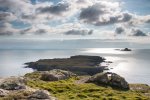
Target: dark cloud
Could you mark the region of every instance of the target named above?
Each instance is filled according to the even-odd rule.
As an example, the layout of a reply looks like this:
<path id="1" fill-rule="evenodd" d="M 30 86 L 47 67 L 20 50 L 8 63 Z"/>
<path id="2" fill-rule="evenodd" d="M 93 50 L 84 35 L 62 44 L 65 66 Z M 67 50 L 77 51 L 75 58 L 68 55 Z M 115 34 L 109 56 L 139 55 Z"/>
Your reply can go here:
<path id="1" fill-rule="evenodd" d="M 89 35 L 93 34 L 93 30 L 77 30 L 74 29 L 70 30 L 64 33 L 66 35 Z"/>
<path id="2" fill-rule="evenodd" d="M 22 35 L 26 34 L 33 28 L 28 28 L 21 30 L 20 33 Z"/>
<path id="3" fill-rule="evenodd" d="M 64 12 L 68 11 L 69 9 L 69 4 L 65 3 L 58 3 L 57 5 L 53 5 L 49 7 L 42 7 L 44 8 L 41 7 L 37 9 L 37 12 L 42 13 L 48 13 L 56 15 L 60 15 Z"/>
<path id="4" fill-rule="evenodd" d="M 0 12 L 0 21 L 5 21 L 6 22 L 10 21 L 15 20 L 15 16 L 10 12 Z"/>
<path id="5" fill-rule="evenodd" d="M 145 33 L 142 31 L 138 29 L 132 29 L 133 36 L 147 36 L 146 33 Z"/>
<path id="6" fill-rule="evenodd" d="M 8 36 L 13 35 L 13 33 L 9 31 L 5 31 L 7 32 L 0 32 L 0 36 Z"/>
<path id="7" fill-rule="evenodd" d="M 113 24 L 118 23 L 130 21 L 132 18 L 132 14 L 126 12 L 122 12 L 114 14 L 116 12 L 114 11 L 111 11 L 111 9 L 108 9 L 107 5 L 98 4 L 94 4 L 96 5 L 93 5 L 83 9 L 82 10 L 79 16 L 79 19 L 85 23 L 92 24 L 98 26 Z M 115 12 L 113 13 L 111 12 Z"/>
<path id="8" fill-rule="evenodd" d="M 89 8 L 82 9 L 82 10 L 80 14 L 79 19 L 82 20 L 87 23 L 91 23 L 95 21 L 98 21 L 99 19 L 99 17 L 100 15 L 106 13 L 100 9 L 98 4 L 96 4 L 92 6 L 87 7 Z"/>
<path id="9" fill-rule="evenodd" d="M 108 18 L 109 19 L 104 19 L 100 21 L 98 21 L 94 24 L 97 26 L 109 25 L 110 24 L 121 23 L 130 21 L 132 19 L 132 15 L 128 13 L 123 13 L 113 16 L 110 15 Z"/>
<path id="10" fill-rule="evenodd" d="M 123 18 L 121 20 L 122 22 L 126 22 L 131 20 L 133 16 L 131 14 L 127 13 L 123 13 L 122 16 Z"/>
<path id="11" fill-rule="evenodd" d="M 126 31 L 124 29 L 123 27 L 117 27 L 115 30 L 116 35 L 117 34 L 120 34 Z"/>
<path id="12" fill-rule="evenodd" d="M 4 12 L 0 12 L 0 21 L 5 20 L 7 16 L 10 16 L 10 13 Z"/>
<path id="13" fill-rule="evenodd" d="M 37 30 L 36 30 L 35 34 L 39 35 L 47 33 L 48 32 L 44 29 L 39 29 Z"/>
<path id="14" fill-rule="evenodd" d="M 0 24 L 0 33 L 1 37 L 3 35 L 14 35 L 12 34 L 17 33 L 17 30 L 11 27 L 13 26 L 9 23 L 3 22 L 1 23 Z"/>
<path id="15" fill-rule="evenodd" d="M 33 27 L 29 27 L 31 28 L 24 29 L 20 31 L 20 35 L 23 35 L 33 33 L 36 35 L 39 35 L 47 33 L 47 30 L 45 29 L 33 29 Z"/>

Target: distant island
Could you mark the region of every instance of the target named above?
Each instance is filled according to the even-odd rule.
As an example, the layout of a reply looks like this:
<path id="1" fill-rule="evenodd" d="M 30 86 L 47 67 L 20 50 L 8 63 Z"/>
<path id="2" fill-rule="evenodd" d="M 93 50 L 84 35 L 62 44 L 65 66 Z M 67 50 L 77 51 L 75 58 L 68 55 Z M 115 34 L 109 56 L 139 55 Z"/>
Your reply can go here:
<path id="1" fill-rule="evenodd" d="M 116 49 L 114 50 L 125 51 L 132 51 L 132 50 L 128 48 L 123 48 L 125 49 Z"/>
<path id="2" fill-rule="evenodd" d="M 31 68 L 39 71 L 46 71 L 54 69 L 57 69 L 68 70 L 78 74 L 86 74 L 93 75 L 100 72 L 104 72 L 102 71 L 108 66 L 101 66 L 100 64 L 103 62 L 105 62 L 105 58 L 97 56 L 93 56 L 81 55 L 75 55 L 77 56 L 72 56 L 69 58 L 63 58 L 59 59 L 61 58 L 49 59 L 42 59 L 35 62 L 31 62 L 25 63 L 27 68 Z"/>

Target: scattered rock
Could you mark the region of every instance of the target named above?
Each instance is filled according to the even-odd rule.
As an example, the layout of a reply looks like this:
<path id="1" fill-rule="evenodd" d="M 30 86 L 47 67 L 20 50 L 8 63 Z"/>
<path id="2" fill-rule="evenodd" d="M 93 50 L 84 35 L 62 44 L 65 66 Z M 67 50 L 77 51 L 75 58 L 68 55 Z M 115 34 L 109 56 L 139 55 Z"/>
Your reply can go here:
<path id="1" fill-rule="evenodd" d="M 67 79 L 73 76 L 75 76 L 77 75 L 69 71 L 60 70 L 58 69 L 53 69 L 55 70 L 48 71 L 44 71 L 41 76 L 41 80 L 46 81 L 55 81 Z"/>
<path id="2" fill-rule="evenodd" d="M 0 90 L 0 97 L 4 97 L 4 96 L 8 95 L 9 91 L 1 89 Z"/>
<path id="3" fill-rule="evenodd" d="M 3 80 L 0 84 L 0 88 L 7 90 L 16 90 L 25 89 L 26 87 L 24 84 L 25 82 L 24 78 L 20 77 L 9 77 L 11 78 L 7 78 Z"/>
<path id="4" fill-rule="evenodd" d="M 52 97 L 49 93 L 48 91 L 44 90 L 38 90 L 34 92 L 27 98 L 30 100 L 56 100 L 56 98 Z"/>
<path id="5" fill-rule="evenodd" d="M 88 79 L 90 80 L 86 81 L 89 82 L 95 83 L 100 85 L 101 84 L 108 85 L 114 87 L 116 87 L 122 89 L 129 89 L 129 85 L 126 80 L 122 77 L 114 73 L 108 72 L 106 73 L 100 73 L 95 75 Z"/>

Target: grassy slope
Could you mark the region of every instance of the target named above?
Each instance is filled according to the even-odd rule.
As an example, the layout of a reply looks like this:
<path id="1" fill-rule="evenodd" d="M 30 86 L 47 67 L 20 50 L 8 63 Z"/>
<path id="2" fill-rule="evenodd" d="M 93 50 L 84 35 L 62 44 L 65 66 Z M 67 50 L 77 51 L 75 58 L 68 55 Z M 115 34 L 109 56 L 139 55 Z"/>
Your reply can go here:
<path id="1" fill-rule="evenodd" d="M 28 80 L 27 85 L 32 87 L 35 88 L 44 89 L 49 91 L 52 95 L 56 97 L 60 100 L 150 100 L 150 98 L 149 98 L 146 96 L 144 94 L 145 91 L 130 91 L 132 90 L 126 91 L 125 91 L 113 89 L 110 87 L 106 87 L 98 86 L 94 84 L 91 83 L 77 84 L 74 82 L 80 78 L 78 77 L 74 77 L 67 80 L 64 80 L 52 82 L 45 82 L 39 79 L 38 73 L 33 73 L 35 74 L 27 74 L 26 77 L 30 77 L 31 79 Z M 136 85 L 132 85 L 132 87 L 135 86 L 136 88 Z M 147 92 L 149 92 L 150 94 L 150 91 L 146 91 Z"/>

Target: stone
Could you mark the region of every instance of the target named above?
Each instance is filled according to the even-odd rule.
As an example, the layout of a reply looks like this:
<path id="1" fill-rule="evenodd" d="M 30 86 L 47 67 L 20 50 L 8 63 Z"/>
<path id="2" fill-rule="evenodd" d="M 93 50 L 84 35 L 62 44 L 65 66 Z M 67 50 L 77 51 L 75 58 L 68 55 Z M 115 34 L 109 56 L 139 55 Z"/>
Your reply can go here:
<path id="1" fill-rule="evenodd" d="M 3 80 L 0 84 L 0 88 L 7 90 L 17 90 L 24 89 L 27 87 L 24 85 L 25 81 L 22 77 L 9 77 L 11 78 L 7 78 Z"/>
<path id="2" fill-rule="evenodd" d="M 120 89 L 129 89 L 129 85 L 127 81 L 122 77 L 115 73 L 107 72 L 105 73 L 100 73 L 95 75 L 88 79 L 90 80 L 87 80 L 87 83 L 95 83 L 99 85 L 103 84 L 104 85 L 108 85 L 114 87 L 116 87 Z"/>
<path id="3" fill-rule="evenodd" d="M 2 89 L 0 89 L 0 97 L 4 97 L 4 96 L 8 95 L 9 91 Z"/>
<path id="4" fill-rule="evenodd" d="M 28 100 L 56 100 L 56 98 L 52 97 L 49 93 L 48 91 L 44 90 L 38 90 L 34 92 L 28 97 Z"/>
<path id="5" fill-rule="evenodd" d="M 43 72 L 41 76 L 41 80 L 46 81 L 55 81 L 67 79 L 73 76 L 75 76 L 77 75 L 69 71 L 60 70 L 58 69 L 53 69 L 55 70 L 47 71 Z"/>

